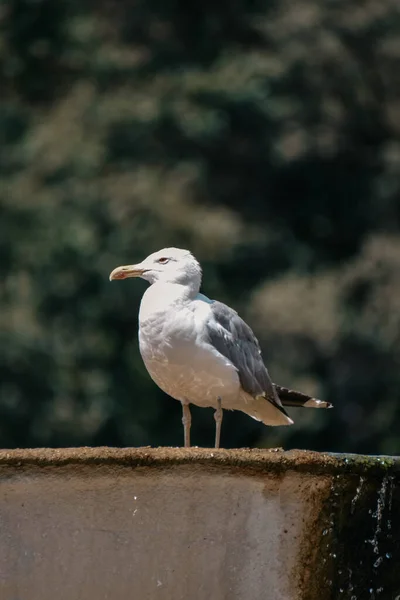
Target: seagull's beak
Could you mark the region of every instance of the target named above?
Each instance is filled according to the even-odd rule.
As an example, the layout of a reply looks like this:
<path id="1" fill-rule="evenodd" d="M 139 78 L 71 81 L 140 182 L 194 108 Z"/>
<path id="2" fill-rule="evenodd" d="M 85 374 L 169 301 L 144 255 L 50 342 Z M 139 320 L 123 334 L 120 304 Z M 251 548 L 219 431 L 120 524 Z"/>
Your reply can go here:
<path id="1" fill-rule="evenodd" d="M 141 263 L 136 265 L 120 266 L 114 269 L 110 274 L 109 279 L 110 281 L 115 280 L 119 280 L 131 277 L 139 277 L 143 275 L 148 269 L 144 268 Z"/>

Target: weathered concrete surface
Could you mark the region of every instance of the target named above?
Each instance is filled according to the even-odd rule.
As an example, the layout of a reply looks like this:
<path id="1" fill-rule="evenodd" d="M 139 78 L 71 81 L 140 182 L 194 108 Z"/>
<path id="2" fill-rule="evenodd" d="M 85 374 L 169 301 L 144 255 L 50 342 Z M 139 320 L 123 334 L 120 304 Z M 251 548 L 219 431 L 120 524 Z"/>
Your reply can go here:
<path id="1" fill-rule="evenodd" d="M 399 561 L 400 544 L 399 487 L 400 462 L 387 457 L 338 456 L 295 451 L 220 451 L 200 449 L 85 449 L 0 451 L 0 600 L 237 600 L 272 600 L 395 599 L 400 592 Z"/>

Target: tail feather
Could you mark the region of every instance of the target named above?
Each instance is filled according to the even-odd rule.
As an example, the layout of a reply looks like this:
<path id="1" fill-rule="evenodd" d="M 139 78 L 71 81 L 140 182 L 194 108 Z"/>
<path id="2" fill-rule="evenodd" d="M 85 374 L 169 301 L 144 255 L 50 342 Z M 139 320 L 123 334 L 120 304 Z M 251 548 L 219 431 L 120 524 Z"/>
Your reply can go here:
<path id="1" fill-rule="evenodd" d="M 288 416 L 284 408 L 270 401 L 265 396 L 260 395 L 253 397 L 243 392 L 241 397 L 243 401 L 240 406 L 240 410 L 241 410 L 256 420 L 263 422 L 265 425 L 274 426 L 279 426 L 292 425 L 293 423 L 292 419 Z"/>
<path id="2" fill-rule="evenodd" d="M 293 390 L 280 386 L 276 384 L 273 384 L 278 395 L 284 407 L 285 406 L 295 407 L 318 408 L 323 408 L 328 409 L 334 407 L 331 403 L 313 398 L 310 396 L 297 391 Z"/>

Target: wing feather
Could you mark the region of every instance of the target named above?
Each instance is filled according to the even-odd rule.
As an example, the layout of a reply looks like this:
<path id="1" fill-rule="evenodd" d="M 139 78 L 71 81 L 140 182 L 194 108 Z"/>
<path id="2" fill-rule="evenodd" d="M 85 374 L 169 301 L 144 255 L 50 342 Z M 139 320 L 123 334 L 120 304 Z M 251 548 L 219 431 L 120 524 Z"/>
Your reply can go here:
<path id="1" fill-rule="evenodd" d="M 243 390 L 254 397 L 263 396 L 273 404 L 282 412 L 287 415 L 276 392 L 262 358 L 259 343 L 252 330 L 238 314 L 238 313 L 226 305 L 218 301 L 213 301 L 210 305 L 212 317 L 207 323 L 207 332 L 210 343 L 224 356 L 230 360 L 237 370 Z"/>

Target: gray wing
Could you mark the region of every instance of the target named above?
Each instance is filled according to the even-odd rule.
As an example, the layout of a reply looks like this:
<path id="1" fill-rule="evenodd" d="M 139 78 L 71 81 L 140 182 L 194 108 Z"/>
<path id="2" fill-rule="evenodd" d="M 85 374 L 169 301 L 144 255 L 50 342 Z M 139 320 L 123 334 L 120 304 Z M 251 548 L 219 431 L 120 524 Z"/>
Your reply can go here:
<path id="1" fill-rule="evenodd" d="M 207 333 L 209 341 L 221 354 L 230 360 L 237 369 L 242 389 L 254 397 L 263 395 L 286 415 L 285 411 L 276 392 L 262 359 L 260 346 L 252 330 L 233 309 L 218 301 L 213 301 L 210 305 L 212 317 L 207 322 Z"/>

